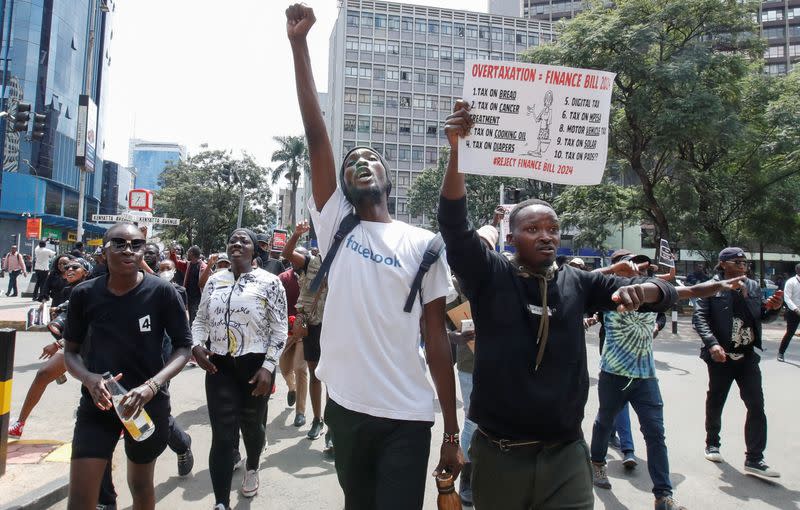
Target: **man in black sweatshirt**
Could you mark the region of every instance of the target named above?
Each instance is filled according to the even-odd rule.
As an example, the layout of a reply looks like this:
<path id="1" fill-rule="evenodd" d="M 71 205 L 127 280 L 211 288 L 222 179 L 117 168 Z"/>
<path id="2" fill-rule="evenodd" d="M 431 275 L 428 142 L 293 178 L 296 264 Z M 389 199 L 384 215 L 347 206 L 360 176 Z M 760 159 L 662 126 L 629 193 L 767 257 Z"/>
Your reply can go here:
<path id="1" fill-rule="evenodd" d="M 677 298 L 674 288 L 666 282 L 652 279 L 632 280 L 583 271 L 568 266 L 558 267 L 554 261 L 561 237 L 556 212 L 545 202 L 530 199 L 518 205 L 510 215 L 511 238 L 517 253 L 512 261 L 486 248 L 467 221 L 465 177 L 458 172 L 458 138 L 467 135 L 472 125 L 467 104 L 459 99 L 444 128 L 452 149 L 439 205 L 439 225 L 447 247 L 448 261 L 463 283 L 463 291 L 470 300 L 477 341 L 469 418 L 479 425 L 471 444 L 473 501 L 478 509 L 572 508 L 585 510 L 594 507 L 589 453 L 580 428 L 589 388 L 583 318 L 587 310 L 634 310 L 649 303 L 652 311 L 667 310 Z"/>

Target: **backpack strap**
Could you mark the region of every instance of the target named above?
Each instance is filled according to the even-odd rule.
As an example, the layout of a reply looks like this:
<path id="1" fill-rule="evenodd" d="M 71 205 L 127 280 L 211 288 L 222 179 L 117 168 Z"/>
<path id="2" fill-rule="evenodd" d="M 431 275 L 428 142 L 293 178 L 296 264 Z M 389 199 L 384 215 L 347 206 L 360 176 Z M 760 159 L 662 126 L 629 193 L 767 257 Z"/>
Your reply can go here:
<path id="1" fill-rule="evenodd" d="M 343 218 L 335 235 L 331 246 L 322 263 L 309 288 L 311 292 L 316 292 L 320 289 L 322 282 L 329 272 L 331 265 L 344 237 L 354 229 L 360 222 L 360 217 L 353 212 Z"/>
<path id="2" fill-rule="evenodd" d="M 417 295 L 419 292 L 421 297 L 421 291 L 422 281 L 424 276 L 439 258 L 445 246 L 441 233 L 437 235 L 430 240 L 427 246 L 417 273 L 412 284 L 410 292 L 404 307 L 405 312 L 410 313 Z"/>

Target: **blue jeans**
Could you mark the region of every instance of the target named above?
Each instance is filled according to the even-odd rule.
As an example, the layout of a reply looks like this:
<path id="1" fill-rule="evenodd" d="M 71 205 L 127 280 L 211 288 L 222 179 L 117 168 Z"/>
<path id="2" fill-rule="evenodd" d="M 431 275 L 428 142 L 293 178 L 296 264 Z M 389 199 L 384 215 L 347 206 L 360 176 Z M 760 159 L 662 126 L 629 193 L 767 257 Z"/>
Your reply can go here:
<path id="1" fill-rule="evenodd" d="M 628 453 L 633 454 L 634 450 L 634 444 L 631 429 L 631 425 L 629 411 L 629 404 L 627 402 L 622 409 L 617 415 L 614 424 L 614 429 L 619 436 L 620 444 L 620 448 L 623 453 Z"/>
<path id="2" fill-rule="evenodd" d="M 464 456 L 465 462 L 470 462 L 468 451 L 472 437 L 477 428 L 476 424 L 467 418 L 469 410 L 470 398 L 473 384 L 472 373 L 457 371 L 459 381 L 461 389 L 465 416 L 463 429 L 460 438 L 461 446 Z"/>
<path id="3" fill-rule="evenodd" d="M 626 403 L 630 402 L 638 416 L 647 449 L 648 470 L 653 484 L 653 493 L 656 498 L 672 494 L 672 486 L 669 477 L 669 468 L 663 420 L 663 403 L 658 384 L 657 379 L 631 379 L 601 371 L 598 382 L 599 410 L 593 428 L 591 450 L 591 458 L 594 463 L 605 463 L 609 439 L 612 433 L 615 419 Z"/>

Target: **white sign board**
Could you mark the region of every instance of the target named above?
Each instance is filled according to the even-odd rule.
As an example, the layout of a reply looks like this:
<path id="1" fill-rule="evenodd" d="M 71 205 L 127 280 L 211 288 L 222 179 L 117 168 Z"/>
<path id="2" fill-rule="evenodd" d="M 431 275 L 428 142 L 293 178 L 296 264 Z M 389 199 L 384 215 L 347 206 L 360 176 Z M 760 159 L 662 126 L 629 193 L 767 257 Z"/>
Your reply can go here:
<path id="1" fill-rule="evenodd" d="M 103 215 L 96 214 L 92 215 L 92 222 L 106 223 L 127 222 L 133 222 L 143 224 L 178 225 L 180 224 L 180 220 L 176 218 L 138 216 L 130 214 L 112 215 Z"/>
<path id="2" fill-rule="evenodd" d="M 459 140 L 459 171 L 463 173 L 526 178 L 564 184 L 582 185 L 601 183 L 607 156 L 609 115 L 614 73 L 593 70 L 502 61 L 466 61 L 463 97 L 470 105 L 474 125 L 469 136 Z"/>
<path id="3" fill-rule="evenodd" d="M 79 99 L 77 125 L 76 140 L 76 150 L 75 165 L 82 168 L 88 172 L 93 172 L 95 168 L 96 147 L 97 139 L 97 108 L 92 98 L 87 95 L 80 95 Z"/>

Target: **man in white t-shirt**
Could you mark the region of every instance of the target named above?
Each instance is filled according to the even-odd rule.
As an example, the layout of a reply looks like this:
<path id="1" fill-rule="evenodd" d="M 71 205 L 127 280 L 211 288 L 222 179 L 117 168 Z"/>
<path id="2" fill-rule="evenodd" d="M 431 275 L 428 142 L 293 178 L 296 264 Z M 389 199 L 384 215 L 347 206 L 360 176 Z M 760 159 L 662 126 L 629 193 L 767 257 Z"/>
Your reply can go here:
<path id="1" fill-rule="evenodd" d="M 33 301 L 39 300 L 40 290 L 43 290 L 44 284 L 50 269 L 50 263 L 52 259 L 56 254 L 53 250 L 47 248 L 45 240 L 41 240 L 38 244 L 34 251 L 34 269 L 36 280 L 33 295 Z"/>
<path id="2" fill-rule="evenodd" d="M 449 284 L 449 269 L 442 255 L 422 280 L 421 297 L 407 314 L 403 309 L 432 233 L 391 219 L 387 208 L 391 187 L 386 162 L 372 148 L 355 148 L 346 155 L 337 179 L 337 166 L 316 95 L 306 37 L 315 20 L 312 9 L 296 3 L 287 10 L 287 32 L 293 52 L 299 103 L 309 147 L 313 198 L 308 202 L 323 258 L 327 256 L 342 219 L 355 209 L 361 221 L 341 242 L 328 274 L 328 295 L 324 312 L 320 360 L 315 374 L 326 383 L 329 396 L 325 419 L 333 433 L 337 475 L 345 496 L 345 509 L 395 509 L 410 510 L 422 508 L 434 413 L 434 392 L 426 377 L 426 357 L 444 418 L 444 435 L 437 472 L 445 470 L 457 477 L 464 460 L 459 448 L 455 400 L 455 381 L 445 323 L 445 301 Z M 425 359 L 420 353 L 420 318 L 424 325 Z"/>

